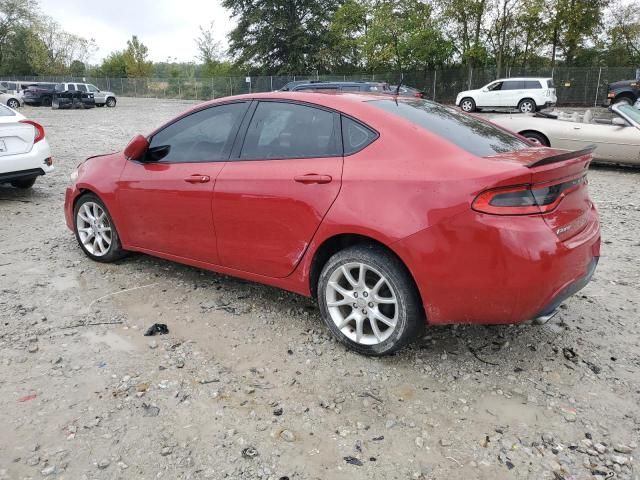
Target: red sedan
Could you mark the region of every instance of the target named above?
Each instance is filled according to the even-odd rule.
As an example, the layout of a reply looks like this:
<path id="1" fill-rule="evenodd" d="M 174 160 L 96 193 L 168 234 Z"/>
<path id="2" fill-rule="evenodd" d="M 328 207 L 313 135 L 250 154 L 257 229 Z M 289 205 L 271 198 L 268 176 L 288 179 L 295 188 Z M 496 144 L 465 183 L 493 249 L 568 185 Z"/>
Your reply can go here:
<path id="1" fill-rule="evenodd" d="M 445 106 L 414 98 L 367 95 L 278 92 L 225 98 L 197 106 L 144 137 L 136 136 L 123 152 L 93 157 L 79 166 L 66 193 L 65 211 L 67 226 L 74 231 L 82 250 L 93 260 L 109 262 L 135 251 L 317 297 L 322 318 L 338 340 L 362 354 L 379 355 L 391 353 L 415 338 L 426 324 L 470 323 L 497 324 L 515 323 L 553 314 L 558 305 L 589 282 L 599 259 L 600 231 L 597 210 L 589 198 L 586 180 L 591 151 L 569 152 L 537 147 L 498 127 Z"/>

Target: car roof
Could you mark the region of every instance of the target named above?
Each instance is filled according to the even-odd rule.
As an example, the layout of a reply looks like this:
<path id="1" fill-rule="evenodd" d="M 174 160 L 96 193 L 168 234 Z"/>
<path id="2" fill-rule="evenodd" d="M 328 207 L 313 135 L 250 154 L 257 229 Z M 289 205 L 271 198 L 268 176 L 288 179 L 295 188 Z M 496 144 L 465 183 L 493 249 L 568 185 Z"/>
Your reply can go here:
<path id="1" fill-rule="evenodd" d="M 522 80 L 552 80 L 552 78 L 550 77 L 510 77 L 508 78 L 501 78 L 494 80 L 497 81 L 502 81 L 517 80 L 515 81 Z"/>

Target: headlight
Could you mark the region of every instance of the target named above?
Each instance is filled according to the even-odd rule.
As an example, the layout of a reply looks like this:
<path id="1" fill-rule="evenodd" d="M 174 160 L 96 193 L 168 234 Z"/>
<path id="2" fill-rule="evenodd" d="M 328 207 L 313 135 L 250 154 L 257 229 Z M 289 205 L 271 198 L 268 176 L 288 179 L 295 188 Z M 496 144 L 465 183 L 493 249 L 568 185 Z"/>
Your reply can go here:
<path id="1" fill-rule="evenodd" d="M 78 178 L 79 174 L 79 172 L 77 168 L 70 174 L 70 178 L 71 182 L 76 182 Z"/>

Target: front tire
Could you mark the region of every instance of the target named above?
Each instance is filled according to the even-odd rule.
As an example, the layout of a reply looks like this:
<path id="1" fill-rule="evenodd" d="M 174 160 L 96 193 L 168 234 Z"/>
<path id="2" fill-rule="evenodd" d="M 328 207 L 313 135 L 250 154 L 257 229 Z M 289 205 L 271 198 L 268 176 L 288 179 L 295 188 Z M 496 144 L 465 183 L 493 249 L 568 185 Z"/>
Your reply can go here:
<path id="1" fill-rule="evenodd" d="M 473 112 L 476 110 L 476 106 L 475 102 L 472 98 L 466 97 L 467 98 L 463 98 L 460 102 L 460 107 L 464 112 L 468 113 Z"/>
<path id="2" fill-rule="evenodd" d="M 402 348 L 415 339 L 424 327 L 424 315 L 416 288 L 405 266 L 389 251 L 374 245 L 357 245 L 341 251 L 332 256 L 324 267 L 319 278 L 317 294 L 320 309 L 323 320 L 335 337 L 349 348 L 361 354 L 372 356 L 388 355 Z"/>
<path id="3" fill-rule="evenodd" d="M 52 98 L 50 97 L 44 97 L 41 103 L 43 107 L 48 107 L 52 106 Z"/>
<path id="4" fill-rule="evenodd" d="M 537 108 L 535 101 L 531 99 L 524 99 L 519 102 L 517 109 L 522 113 L 535 113 L 535 112 Z"/>
<path id="5" fill-rule="evenodd" d="M 126 255 L 126 251 L 122 249 L 117 231 L 109 213 L 103 202 L 96 195 L 88 193 L 78 199 L 74 209 L 74 230 L 77 241 L 86 255 L 93 260 L 104 263 L 109 263 L 118 260 Z"/>
<path id="6" fill-rule="evenodd" d="M 13 187 L 21 189 L 29 189 L 33 187 L 36 181 L 36 180 L 35 176 L 34 178 L 15 180 L 11 181 L 10 183 Z"/>
<path id="7" fill-rule="evenodd" d="M 7 101 L 7 106 L 13 109 L 18 109 L 20 106 L 20 102 L 16 99 L 15 99 L 12 98 Z"/>

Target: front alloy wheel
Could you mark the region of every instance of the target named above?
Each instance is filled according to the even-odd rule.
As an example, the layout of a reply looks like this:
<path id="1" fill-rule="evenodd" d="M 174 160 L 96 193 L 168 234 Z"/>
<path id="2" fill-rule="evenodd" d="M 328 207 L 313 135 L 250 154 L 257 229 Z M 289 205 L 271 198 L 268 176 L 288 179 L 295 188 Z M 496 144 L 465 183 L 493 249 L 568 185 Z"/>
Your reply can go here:
<path id="1" fill-rule="evenodd" d="M 476 107 L 474 102 L 473 99 L 469 98 L 464 98 L 460 103 L 460 107 L 463 111 L 468 113 L 474 111 Z"/>
<path id="2" fill-rule="evenodd" d="M 420 329 L 424 324 L 422 311 L 415 287 L 404 265 L 388 251 L 374 245 L 358 245 L 339 252 L 332 257 L 322 271 L 318 287 L 318 298 L 323 319 L 337 339 L 352 349 L 360 353 L 370 355 L 383 355 L 391 353 L 401 348 L 416 337 Z"/>
<path id="3" fill-rule="evenodd" d="M 79 199 L 74 210 L 75 216 L 75 231 L 78 242 L 83 250 L 91 259 L 102 262 L 112 262 L 122 257 L 125 254 L 121 247 L 118 235 L 106 208 L 100 199 L 96 196 L 92 194 L 86 194 Z"/>

